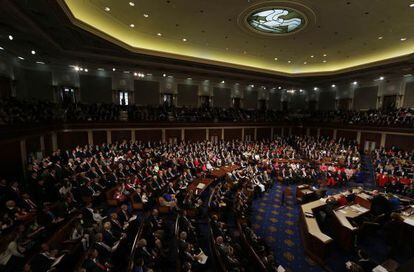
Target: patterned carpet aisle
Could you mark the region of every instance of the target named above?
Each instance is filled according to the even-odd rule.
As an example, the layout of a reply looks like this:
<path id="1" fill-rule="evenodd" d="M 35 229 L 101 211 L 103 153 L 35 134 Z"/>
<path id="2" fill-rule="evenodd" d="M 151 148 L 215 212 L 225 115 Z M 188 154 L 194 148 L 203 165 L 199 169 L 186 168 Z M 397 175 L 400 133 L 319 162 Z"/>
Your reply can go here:
<path id="1" fill-rule="evenodd" d="M 312 272 L 325 271 L 305 255 L 302 245 L 298 224 L 299 210 L 299 206 L 295 204 L 294 196 L 286 197 L 285 205 L 281 206 L 281 196 L 284 188 L 281 184 L 276 184 L 271 190 L 253 202 L 252 217 L 252 221 L 253 227 L 257 234 L 264 238 L 268 244 L 273 250 L 276 260 L 289 271 L 298 272 Z M 292 185 L 292 195 L 294 194 Z"/>

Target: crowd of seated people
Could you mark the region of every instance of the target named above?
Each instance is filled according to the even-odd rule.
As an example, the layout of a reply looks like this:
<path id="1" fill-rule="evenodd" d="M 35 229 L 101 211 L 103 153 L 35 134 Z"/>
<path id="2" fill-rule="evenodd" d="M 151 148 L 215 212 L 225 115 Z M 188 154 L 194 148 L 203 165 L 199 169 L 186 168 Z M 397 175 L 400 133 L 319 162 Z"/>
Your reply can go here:
<path id="1" fill-rule="evenodd" d="M 377 185 L 385 188 L 386 192 L 396 194 L 405 195 L 412 198 L 414 197 L 414 171 L 413 166 L 414 156 L 414 152 L 404 151 L 394 147 L 388 150 L 383 148 L 375 150 L 372 155 L 373 156 Z"/>
<path id="2" fill-rule="evenodd" d="M 29 124 L 49 123 L 66 121 L 71 122 L 100 121 L 120 121 L 120 111 L 126 111 L 128 115 L 128 120 L 140 122 L 162 121 L 167 122 L 281 122 L 286 121 L 304 123 L 331 123 L 353 125 L 399 127 L 414 128 L 414 111 L 409 108 L 356 111 L 314 111 L 309 113 L 281 111 L 267 109 L 251 109 L 204 107 L 178 107 L 162 105 L 158 106 L 119 105 L 112 103 L 89 104 L 77 103 L 69 103 L 61 104 L 44 101 L 33 101 L 12 98 L 0 100 L 0 124 Z"/>
<path id="3" fill-rule="evenodd" d="M 86 254 L 81 266 L 87 271 L 109 270 L 115 266 L 117 249 L 128 234 L 128 228 L 133 217 L 132 210 L 137 207 L 151 213 L 139 242 L 134 261 L 137 267 L 158 271 L 170 263 L 166 258 L 170 249 L 171 231 L 157 211 L 162 209 L 172 213 L 180 213 L 185 220 L 187 210 L 202 214 L 203 201 L 195 194 L 186 189 L 197 178 L 208 176 L 212 170 L 227 165 L 238 165 L 239 169 L 229 172 L 226 177 L 234 187 L 221 186 L 211 202 L 212 209 L 218 208 L 219 214 L 225 215 L 231 212 L 228 207 L 234 208 L 233 212 L 242 218 L 247 218 L 251 199 L 261 195 L 277 180 L 285 183 L 318 180 L 329 185 L 330 174 L 336 174 L 335 179 L 341 176 L 345 179 L 352 179 L 358 171 L 360 158 L 354 142 L 308 137 L 280 137 L 270 141 L 231 141 L 183 143 L 154 143 L 126 142 L 79 147 L 66 151 L 56 150 L 53 154 L 40 160 L 29 159 L 27 187 L 15 182 L 1 181 L 1 233 L 15 232 L 8 242 L 8 248 L 1 249 L 0 260 L 5 267 L 13 267 L 16 262 L 30 271 L 43 271 L 36 268 L 37 263 L 43 263 L 43 257 L 47 257 L 49 266 L 58 258 L 69 250 L 65 247 L 56 246 L 47 242 L 50 235 L 70 221 L 70 235 L 63 240 L 73 240 Z M 196 238 L 198 234 L 197 225 L 186 219 L 186 224 L 181 223 L 180 239 L 187 242 L 181 246 L 183 270 L 196 271 L 202 266 L 199 261 L 201 250 Z M 232 245 L 226 249 L 230 263 L 238 260 L 241 268 L 244 262 L 238 256 L 238 246 Z M 272 256 L 256 247 L 270 263 L 275 262 Z M 217 235 L 223 237 L 223 243 L 231 243 L 226 238 L 232 235 Z M 254 238 L 244 224 L 247 237 Z"/>

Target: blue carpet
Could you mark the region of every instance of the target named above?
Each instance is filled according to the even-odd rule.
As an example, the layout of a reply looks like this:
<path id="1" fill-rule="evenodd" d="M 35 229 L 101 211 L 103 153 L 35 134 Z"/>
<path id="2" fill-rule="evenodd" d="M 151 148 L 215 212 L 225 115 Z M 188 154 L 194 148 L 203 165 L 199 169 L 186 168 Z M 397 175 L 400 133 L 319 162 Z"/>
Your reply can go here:
<path id="1" fill-rule="evenodd" d="M 265 239 L 268 245 L 272 248 L 277 262 L 283 266 L 288 271 L 298 271 L 315 272 L 324 271 L 321 267 L 305 255 L 303 248 L 298 225 L 299 211 L 299 206 L 295 204 L 294 197 L 287 195 L 285 205 L 281 205 L 280 201 L 282 192 L 285 187 L 279 184 L 275 184 L 273 188 L 253 202 L 252 213 L 252 225 L 257 234 Z M 296 193 L 293 190 L 295 186 L 291 186 L 293 195 Z"/>

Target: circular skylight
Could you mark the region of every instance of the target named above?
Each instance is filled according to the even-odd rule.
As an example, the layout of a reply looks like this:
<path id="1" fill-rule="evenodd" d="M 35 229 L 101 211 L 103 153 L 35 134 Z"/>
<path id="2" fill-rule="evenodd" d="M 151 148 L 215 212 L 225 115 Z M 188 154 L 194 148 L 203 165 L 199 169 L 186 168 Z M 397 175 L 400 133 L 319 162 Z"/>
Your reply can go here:
<path id="1" fill-rule="evenodd" d="M 253 11 L 247 18 L 247 22 L 250 27 L 257 31 L 269 34 L 281 35 L 295 32 L 301 29 L 305 24 L 305 18 L 303 14 L 293 9 L 289 8 L 281 8 L 269 8 L 257 10 Z"/>

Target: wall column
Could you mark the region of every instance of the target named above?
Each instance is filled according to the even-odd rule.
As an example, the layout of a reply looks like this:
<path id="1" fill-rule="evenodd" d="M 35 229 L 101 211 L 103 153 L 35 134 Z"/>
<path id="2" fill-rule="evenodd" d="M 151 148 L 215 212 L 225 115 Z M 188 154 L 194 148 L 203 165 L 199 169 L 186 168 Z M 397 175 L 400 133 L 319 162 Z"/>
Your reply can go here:
<path id="1" fill-rule="evenodd" d="M 56 151 L 58 149 L 57 136 L 56 132 L 52 132 L 51 136 L 52 138 L 52 147 L 53 151 Z"/>
<path id="2" fill-rule="evenodd" d="M 222 128 L 221 131 L 221 140 L 224 140 L 224 128 Z"/>
<path id="3" fill-rule="evenodd" d="M 333 139 L 336 139 L 337 137 L 337 129 L 334 129 L 333 132 Z"/>
<path id="4" fill-rule="evenodd" d="M 254 139 L 256 142 L 257 138 L 257 129 L 255 126 L 254 131 Z"/>
<path id="5" fill-rule="evenodd" d="M 162 142 L 165 143 L 166 139 L 166 131 L 164 127 L 162 130 Z"/>
<path id="6" fill-rule="evenodd" d="M 40 150 L 42 154 L 43 157 L 45 154 L 45 147 L 44 136 L 42 136 L 44 135 L 40 136 Z"/>
<path id="7" fill-rule="evenodd" d="M 89 145 L 93 145 L 93 131 L 91 130 L 89 130 L 87 131 L 88 135 L 88 143 Z"/>
<path id="8" fill-rule="evenodd" d="M 242 130 L 241 140 L 244 141 L 245 135 L 245 130 L 243 127 Z"/>
<path id="9" fill-rule="evenodd" d="M 185 139 L 185 132 L 183 127 L 181 130 L 181 141 L 184 141 Z"/>
<path id="10" fill-rule="evenodd" d="M 206 139 L 208 142 L 209 138 L 209 130 L 210 129 L 206 128 Z"/>
<path id="11" fill-rule="evenodd" d="M 106 130 L 107 136 L 107 144 L 111 144 L 112 142 L 111 131 L 110 130 Z"/>
<path id="12" fill-rule="evenodd" d="M 20 140 L 20 149 L 22 165 L 23 174 L 26 175 L 27 156 L 26 144 L 26 140 L 24 139 L 22 140 Z"/>
<path id="13" fill-rule="evenodd" d="M 386 139 L 386 133 L 381 133 L 380 147 L 385 147 Z"/>
<path id="14" fill-rule="evenodd" d="M 361 144 L 361 131 L 357 131 L 357 133 L 356 140 L 358 144 Z"/>
<path id="15" fill-rule="evenodd" d="M 135 136 L 136 132 L 135 134 L 136 130 L 132 129 L 131 132 L 131 141 L 134 142 L 136 141 L 136 134 Z"/>

